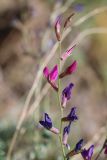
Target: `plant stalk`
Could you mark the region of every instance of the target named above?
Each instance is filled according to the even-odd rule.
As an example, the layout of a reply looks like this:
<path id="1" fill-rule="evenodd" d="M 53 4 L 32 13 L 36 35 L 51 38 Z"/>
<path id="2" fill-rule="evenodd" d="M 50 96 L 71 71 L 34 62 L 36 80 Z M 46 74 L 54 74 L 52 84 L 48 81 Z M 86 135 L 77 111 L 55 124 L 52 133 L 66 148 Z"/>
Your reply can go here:
<path id="1" fill-rule="evenodd" d="M 60 79 L 58 76 L 58 104 L 60 108 L 61 114 L 61 119 L 63 116 L 63 109 L 61 105 L 61 97 L 60 99 L 61 92 L 61 88 Z M 65 152 L 64 147 L 62 141 L 62 133 L 63 135 L 62 130 L 62 120 L 60 123 L 60 129 L 59 138 L 61 146 L 62 153 L 63 155 L 63 159 L 66 160 L 65 156 Z M 60 76 L 61 67 L 61 63 L 60 59 L 61 53 L 61 41 L 59 41 L 59 50 L 58 63 L 58 70 Z"/>

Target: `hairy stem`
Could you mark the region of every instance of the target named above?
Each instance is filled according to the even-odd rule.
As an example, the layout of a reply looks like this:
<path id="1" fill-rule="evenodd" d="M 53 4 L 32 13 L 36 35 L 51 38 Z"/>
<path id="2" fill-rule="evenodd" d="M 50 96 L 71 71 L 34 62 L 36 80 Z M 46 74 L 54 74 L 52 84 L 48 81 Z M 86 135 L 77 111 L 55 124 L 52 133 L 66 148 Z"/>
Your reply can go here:
<path id="1" fill-rule="evenodd" d="M 58 76 L 58 104 L 60 108 L 61 112 L 61 119 L 63 116 L 63 109 L 61 105 L 61 97 L 60 99 L 61 92 L 61 88 L 60 79 Z M 62 141 L 62 121 L 60 121 L 60 129 L 59 138 L 61 146 L 62 153 L 63 155 L 63 159 L 65 160 L 66 159 L 65 156 L 65 152 L 64 147 Z M 61 65 L 60 57 L 61 53 L 61 42 L 59 42 L 59 51 L 58 64 L 58 71 L 60 75 Z"/>

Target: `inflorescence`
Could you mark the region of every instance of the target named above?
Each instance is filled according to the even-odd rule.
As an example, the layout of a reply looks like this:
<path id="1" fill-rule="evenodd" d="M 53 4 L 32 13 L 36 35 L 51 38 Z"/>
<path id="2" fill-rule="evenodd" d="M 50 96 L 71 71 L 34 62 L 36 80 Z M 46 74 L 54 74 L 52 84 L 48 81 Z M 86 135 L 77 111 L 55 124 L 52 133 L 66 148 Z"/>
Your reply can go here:
<path id="1" fill-rule="evenodd" d="M 70 149 L 70 145 L 68 143 L 68 139 L 70 132 L 71 124 L 77 121 L 78 121 L 78 116 L 76 112 L 77 111 L 77 107 L 73 106 L 75 107 L 71 107 L 70 112 L 66 117 L 62 117 L 64 116 L 62 114 L 61 121 L 61 128 L 57 129 L 58 128 L 54 127 L 53 123 L 50 117 L 47 113 L 44 113 L 43 118 L 43 119 L 38 122 L 46 129 L 52 132 L 57 135 L 60 135 L 61 139 L 62 148 L 63 150 L 66 146 L 69 151 L 69 152 L 63 155 L 64 159 L 64 160 L 68 159 L 67 160 L 71 157 L 77 154 L 81 154 L 82 158 L 85 160 L 92 160 L 92 157 L 94 149 L 94 145 L 92 145 L 87 149 L 83 147 L 84 143 L 84 140 L 82 139 L 79 140 L 73 149 Z M 59 94 L 60 98 L 60 104 L 61 110 L 65 110 L 67 106 L 67 102 L 72 98 L 72 91 L 74 87 L 74 85 L 71 81 L 62 91 L 62 94 L 60 94 L 59 90 L 60 90 L 59 86 L 61 85 L 57 84 L 57 80 L 59 81 L 63 78 L 72 74 L 77 70 L 77 61 L 75 60 L 61 73 L 60 72 L 59 65 L 56 64 L 51 70 L 46 66 L 43 71 L 43 74 L 47 81 L 55 91 Z M 56 22 L 55 25 L 55 32 L 57 40 L 59 42 L 59 46 L 61 43 L 62 33 L 63 31 L 61 31 L 61 17 L 59 17 Z M 61 63 L 61 61 L 65 61 L 68 57 L 70 57 L 73 51 L 76 46 L 76 44 L 75 44 L 64 53 L 59 55 L 58 59 L 60 62 L 58 63 Z M 70 21 L 71 21 L 74 14 L 73 12 L 67 19 L 66 19 L 64 24 L 63 29 L 64 30 L 69 26 Z M 103 146 L 104 152 L 106 155 L 107 153 L 107 140 L 106 140 Z M 64 121 L 65 122 L 69 124 L 63 128 L 63 132 L 62 129 L 62 122 L 64 125 Z"/>

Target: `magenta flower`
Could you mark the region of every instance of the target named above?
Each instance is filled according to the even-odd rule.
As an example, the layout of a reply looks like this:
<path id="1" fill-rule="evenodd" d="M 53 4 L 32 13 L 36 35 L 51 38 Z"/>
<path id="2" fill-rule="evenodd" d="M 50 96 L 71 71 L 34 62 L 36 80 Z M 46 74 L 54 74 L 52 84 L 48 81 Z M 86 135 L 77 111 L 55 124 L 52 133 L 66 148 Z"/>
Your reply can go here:
<path id="1" fill-rule="evenodd" d="M 48 68 L 49 67 L 46 67 L 44 68 L 43 73 L 45 77 L 52 87 L 57 91 L 58 91 L 58 87 L 56 86 L 55 81 L 57 80 L 58 76 L 58 67 L 56 64 L 50 72 Z"/>
<path id="2" fill-rule="evenodd" d="M 71 65 L 66 68 L 66 70 L 59 75 L 59 78 L 62 78 L 75 72 L 77 68 L 77 61 L 74 61 Z"/>
<path id="3" fill-rule="evenodd" d="M 62 55 L 60 59 L 63 60 L 65 60 L 70 56 L 76 45 L 75 45 L 69 49 L 64 53 Z"/>
<path id="4" fill-rule="evenodd" d="M 61 18 L 59 16 L 55 24 L 55 32 L 57 40 L 60 41 L 61 39 Z"/>
<path id="5" fill-rule="evenodd" d="M 93 146 L 92 144 L 88 150 L 84 149 L 83 150 L 81 153 L 82 156 L 84 160 L 91 160 L 92 158 L 94 148 L 94 144 Z"/>
<path id="6" fill-rule="evenodd" d="M 75 84 L 71 83 L 62 91 L 62 99 L 61 104 L 63 108 L 65 108 L 67 103 L 67 101 L 69 101 L 71 97 L 71 92 L 74 85 Z"/>
<path id="7" fill-rule="evenodd" d="M 46 113 L 44 113 L 44 119 L 39 121 L 40 124 L 45 128 L 56 134 L 60 133 L 59 132 L 59 130 L 57 128 L 53 127 L 52 121 L 48 114 Z"/>

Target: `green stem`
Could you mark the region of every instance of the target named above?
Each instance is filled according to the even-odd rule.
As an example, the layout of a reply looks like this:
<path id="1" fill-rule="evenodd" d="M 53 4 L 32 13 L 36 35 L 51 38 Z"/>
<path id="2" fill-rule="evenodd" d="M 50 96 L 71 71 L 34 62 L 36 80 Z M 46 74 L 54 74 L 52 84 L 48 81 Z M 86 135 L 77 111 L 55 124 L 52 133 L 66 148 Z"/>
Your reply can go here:
<path id="1" fill-rule="evenodd" d="M 61 89 L 60 79 L 58 76 L 58 104 L 60 108 L 61 112 L 61 119 L 63 116 L 63 109 L 61 105 L 61 101 L 60 97 Z M 62 141 L 62 120 L 60 123 L 60 129 L 59 138 L 61 146 L 62 153 L 63 155 L 63 159 L 66 160 L 65 156 L 65 152 L 64 147 Z M 61 65 L 60 59 L 61 51 L 61 40 L 59 43 L 59 48 L 60 52 L 59 50 L 58 64 L 58 71 L 60 75 Z"/>

